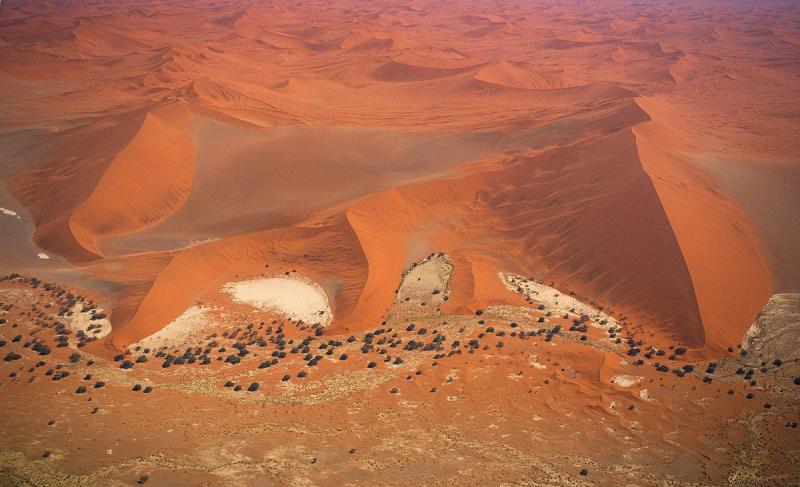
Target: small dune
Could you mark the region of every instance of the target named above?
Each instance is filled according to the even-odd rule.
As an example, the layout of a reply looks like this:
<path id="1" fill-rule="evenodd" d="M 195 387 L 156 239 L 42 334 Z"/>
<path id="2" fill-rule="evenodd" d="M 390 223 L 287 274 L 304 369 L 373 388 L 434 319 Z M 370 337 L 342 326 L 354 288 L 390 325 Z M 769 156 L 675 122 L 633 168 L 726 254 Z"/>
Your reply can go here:
<path id="1" fill-rule="evenodd" d="M 428 67 L 404 63 L 396 60 L 391 60 L 381 66 L 373 72 L 374 78 L 381 81 L 392 82 L 407 82 L 424 81 L 455 76 L 473 69 L 469 67 L 453 68 L 442 68 Z"/>
<path id="2" fill-rule="evenodd" d="M 105 235 L 130 232 L 159 221 L 184 202 L 191 188 L 194 165 L 194 148 L 189 134 L 184 131 L 189 117 L 186 111 L 176 106 L 146 115 L 136 136 L 115 159 L 104 174 L 91 196 L 76 211 L 73 217 L 73 225 L 87 230 L 96 235 Z M 111 197 L 112 192 L 119 195 L 123 187 L 127 198 Z"/>
<path id="3" fill-rule="evenodd" d="M 475 75 L 476 80 L 494 85 L 525 90 L 551 90 L 575 87 L 584 85 L 585 83 L 565 79 L 559 74 L 537 74 L 515 64 L 507 61 L 503 61 L 498 63 L 481 68 Z"/>

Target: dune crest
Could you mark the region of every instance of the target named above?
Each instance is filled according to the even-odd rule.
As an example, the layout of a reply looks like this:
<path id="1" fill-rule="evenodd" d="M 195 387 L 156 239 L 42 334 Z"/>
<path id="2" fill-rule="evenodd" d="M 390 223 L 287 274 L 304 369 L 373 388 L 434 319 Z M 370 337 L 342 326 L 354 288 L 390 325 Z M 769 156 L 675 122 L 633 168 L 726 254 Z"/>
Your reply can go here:
<path id="1" fill-rule="evenodd" d="M 588 5 L 583 20 L 563 6 L 461 9 L 450 6 L 351 7 L 352 22 L 342 23 L 338 7 L 319 9 L 310 23 L 306 12 L 289 5 L 216 5 L 197 8 L 175 3 L 162 13 L 149 4 L 118 12 L 110 6 L 92 5 L 57 17 L 42 6 L 12 12 L 0 38 L 9 48 L 0 53 L 0 70 L 12 96 L 5 117 L 10 192 L 28 211 L 35 228 L 6 245 L 30 245 L 24 267 L 54 271 L 71 262 L 114 303 L 108 346 L 120 347 L 153 333 L 191 307 L 224 299 L 217 291 L 227 282 L 296 269 L 325 288 L 336 314 L 330 330 L 359 329 L 380 322 L 393 307 L 398 277 L 409 263 L 443 251 L 454 264 L 442 312 L 472 312 L 479 307 L 525 304 L 522 296 L 508 293 L 496 272 L 531 276 L 565 291 L 663 342 L 678 341 L 710 356 L 738 342 L 740 334 L 773 290 L 793 291 L 800 254 L 791 246 L 795 230 L 787 202 L 794 202 L 796 145 L 789 139 L 797 117 L 773 101 L 792 96 L 796 66 L 790 61 L 796 35 L 790 28 L 733 22 L 700 6 L 693 13 L 636 4 L 619 16 Z M 167 37 L 156 18 L 165 14 L 176 22 Z M 758 61 L 742 67 L 731 46 Z"/>
<path id="2" fill-rule="evenodd" d="M 502 62 L 487 66 L 479 70 L 475 75 L 475 79 L 482 82 L 505 87 L 529 90 L 550 90 L 568 88 L 580 86 L 584 84 L 577 81 L 566 80 L 561 75 L 538 75 L 514 64 L 503 60 Z"/>
<path id="3" fill-rule="evenodd" d="M 800 6 L 790 1 L 439 1 L 2 0 L 0 11 L 0 287 L 0 485 L 536 485 L 717 486 L 798 485 L 800 258 Z"/>
<path id="4" fill-rule="evenodd" d="M 194 143 L 187 129 L 191 116 L 185 108 L 176 106 L 149 113 L 145 117 L 137 134 L 127 146 L 114 158 L 89 197 L 70 216 L 70 228 L 82 246 L 94 254 L 103 255 L 97 241 L 102 237 L 129 233 L 156 223 L 169 215 L 185 202 L 191 190 L 194 167 Z"/>

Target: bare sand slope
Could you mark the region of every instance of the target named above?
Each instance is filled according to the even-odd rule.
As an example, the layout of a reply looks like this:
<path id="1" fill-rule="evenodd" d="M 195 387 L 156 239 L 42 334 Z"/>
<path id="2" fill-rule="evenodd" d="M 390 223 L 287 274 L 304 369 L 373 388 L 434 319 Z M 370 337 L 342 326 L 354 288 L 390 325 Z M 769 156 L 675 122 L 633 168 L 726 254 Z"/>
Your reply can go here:
<path id="1" fill-rule="evenodd" d="M 70 216 L 70 228 L 83 247 L 95 254 L 102 255 L 102 251 L 98 246 L 98 239 L 107 236 L 130 233 L 160 221 L 183 204 L 191 191 L 195 157 L 193 142 L 187 129 L 191 117 L 188 111 L 180 105 L 173 105 L 147 114 L 133 140 L 114 158 L 89 196 Z"/>
<path id="2" fill-rule="evenodd" d="M 660 331 L 670 338 L 699 349 L 706 345 L 690 274 L 651 181 L 639 163 L 633 134 L 627 130 L 592 141 L 532 156 L 509 159 L 493 170 L 398 188 L 361 199 L 344 209 L 346 216 L 321 217 L 299 227 L 278 229 L 204 244 L 178 252 L 159 275 L 130 324 L 119 323 L 118 333 L 143 333 L 159 322 L 177 317 L 182 310 L 224 276 L 282 265 L 292 264 L 318 281 L 323 275 L 347 283 L 336 300 L 337 326 L 358 328 L 380 321 L 393 302 L 397 276 L 403 271 L 408 245 L 422 231 L 432 247 L 442 249 L 457 262 L 469 261 L 468 272 L 453 272 L 453 293 L 447 305 L 453 309 L 473 309 L 514 299 L 496 279 L 497 268 L 532 270 L 538 278 L 557 282 L 559 288 L 577 291 L 580 296 L 613 309 L 616 313 L 645 322 L 648 332 Z M 321 242 L 335 236 L 334 242 L 348 242 L 348 247 L 338 248 Z M 298 260 L 299 248 L 315 250 Z M 660 215 L 660 224 L 652 225 L 653 215 Z M 491 242 L 505 242 L 501 252 Z M 614 220 L 602 220 L 604 214 L 615 214 Z M 653 205 L 647 213 L 641 211 L 645 204 Z M 567 191 L 564 181 L 570 181 L 572 190 Z M 518 185 L 525 173 L 526 185 Z"/>
<path id="3" fill-rule="evenodd" d="M 67 259 L 41 259 L 42 272 L 54 276 L 77 271 L 107 298 L 114 327 L 106 345 L 118 347 L 136 341 L 177 318 L 188 306 L 220 301 L 223 283 L 296 270 L 326 288 L 335 318 L 331 329 L 354 329 L 380 322 L 392 305 L 398 276 L 408 264 L 432 252 L 445 251 L 454 264 L 446 310 L 462 312 L 497 303 L 522 303 L 495 278 L 498 270 L 534 277 L 592 302 L 656 341 L 679 342 L 712 356 L 735 343 L 774 290 L 798 291 L 797 225 L 791 210 L 797 201 L 797 87 L 797 8 L 777 3 L 766 6 L 649 5 L 621 2 L 607 6 L 476 4 L 470 13 L 455 5 L 364 5 L 346 2 L 310 10 L 279 1 L 269 5 L 124 3 L 3 5 L 7 18 L 0 31 L 4 110 L 0 119 L 6 183 L 36 225 L 31 252 Z"/>
<path id="4" fill-rule="evenodd" d="M 800 115 L 800 6 L 783 0 L 639 2 L 359 1 L 118 0 L 2 1 L 0 12 L 0 229 L 0 476 L 0 484 L 111 485 L 273 484 L 278 485 L 535 485 L 748 486 L 797 485 L 799 363 L 792 354 L 800 265 Z"/>
<path id="5" fill-rule="evenodd" d="M 512 63 L 505 61 L 500 62 L 483 68 L 475 74 L 475 79 L 482 82 L 505 87 L 529 90 L 549 90 L 580 86 L 582 83 L 565 79 L 558 73 L 554 73 L 536 74 Z"/>
<path id="6" fill-rule="evenodd" d="M 641 155 L 644 168 L 652 178 L 688 266 L 700 309 L 707 337 L 722 346 L 726 344 L 726 337 L 741 336 L 750 324 L 748 317 L 756 315 L 771 294 L 772 280 L 766 253 L 754 226 L 748 220 L 740 206 L 718 189 L 719 185 L 690 159 L 693 150 L 680 140 L 671 130 L 656 119 L 635 128 L 637 149 Z M 713 253 L 705 251 L 712 247 L 716 249 Z"/>

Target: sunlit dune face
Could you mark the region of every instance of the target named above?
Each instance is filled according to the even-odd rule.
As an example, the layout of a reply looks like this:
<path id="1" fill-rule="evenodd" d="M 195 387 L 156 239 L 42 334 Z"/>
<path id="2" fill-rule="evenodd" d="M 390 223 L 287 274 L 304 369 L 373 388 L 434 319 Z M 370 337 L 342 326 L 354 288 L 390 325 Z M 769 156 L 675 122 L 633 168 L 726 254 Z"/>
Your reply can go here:
<path id="1" fill-rule="evenodd" d="M 762 28 L 759 14 L 740 24 L 718 25 L 701 15 L 687 17 L 688 28 L 675 22 L 688 14 L 664 7 L 620 6 L 624 14 L 605 16 L 590 8 L 591 23 L 582 22 L 566 6 L 486 6 L 485 13 L 457 13 L 457 6 L 334 6 L 317 10 L 280 5 L 225 5 L 124 8 L 98 6 L 67 9 L 60 19 L 43 7 L 12 9 L 14 21 L 3 29 L 3 39 L 16 47 L 4 54 L 3 73 L 16 103 L 7 113 L 8 193 L 3 197 L 20 220 L 4 258 L 22 268 L 73 271 L 62 259 L 79 266 L 114 260 L 82 274 L 105 290 L 133 285 L 119 269 L 149 253 L 181 254 L 196 246 L 212 245 L 197 255 L 239 253 L 243 272 L 325 233 L 351 246 L 352 256 L 337 270 L 336 253 L 316 251 L 317 276 L 344 281 L 345 294 L 331 298 L 361 316 L 337 315 L 345 322 L 378 319 L 391 303 L 396 265 L 442 248 L 464 262 L 494 261 L 484 278 L 474 271 L 468 280 L 481 280 L 512 267 L 555 282 L 673 338 L 717 349 L 727 343 L 726 330 L 739 334 L 770 293 L 774 281 L 783 291 L 797 283 L 790 212 L 778 210 L 796 199 L 790 185 L 768 196 L 765 186 L 778 172 L 789 182 L 798 175 L 785 165 L 795 150 L 767 109 L 771 99 L 792 94 L 792 67 L 771 59 L 790 55 L 794 34 L 789 27 Z M 166 294 L 197 297 L 202 288 L 176 291 L 158 284 L 158 275 L 193 259 L 186 254 L 168 267 L 141 268 L 136 285 L 151 282 L 149 294 L 124 297 L 115 322 L 121 328 L 140 315 L 165 325 L 193 302 L 160 309 Z M 203 283 L 228 279 L 223 258 L 218 266 L 205 264 Z M 450 307 L 471 306 L 494 296 L 456 293 Z M 730 48 L 762 60 L 749 71 L 735 63 Z M 748 189 L 742 190 L 741 174 L 765 174 Z M 754 130 L 735 129 L 739 113 L 747 113 Z M 481 229 L 461 234 L 457 224 L 479 221 Z M 725 161 L 743 167 L 735 178 L 725 176 Z M 34 224 L 33 240 L 48 259 L 24 243 Z M 377 257 L 370 240 L 389 236 Z M 385 219 L 397 227 L 368 236 Z M 348 9 L 359 25 L 343 23 L 341 14 Z M 759 167 L 754 161 L 769 151 L 770 163 Z M 495 243 L 507 246 L 504 256 L 495 255 Z M 382 217 L 361 216 L 363 207 Z M 761 89 L 768 79 L 775 96 Z M 475 288 L 475 283 L 459 282 L 460 289 Z M 295 235 L 281 243 L 281 231 Z"/>
<path id="2" fill-rule="evenodd" d="M 5 425 L 0 427 L 0 482 L 52 485 L 262 485 L 762 485 L 800 485 L 793 455 L 797 446 L 797 295 L 800 291 L 800 116 L 800 8 L 791 2 L 635 1 L 574 2 L 406 1 L 73 0 L 29 2 L 5 0 L 0 7 L 0 393 Z"/>

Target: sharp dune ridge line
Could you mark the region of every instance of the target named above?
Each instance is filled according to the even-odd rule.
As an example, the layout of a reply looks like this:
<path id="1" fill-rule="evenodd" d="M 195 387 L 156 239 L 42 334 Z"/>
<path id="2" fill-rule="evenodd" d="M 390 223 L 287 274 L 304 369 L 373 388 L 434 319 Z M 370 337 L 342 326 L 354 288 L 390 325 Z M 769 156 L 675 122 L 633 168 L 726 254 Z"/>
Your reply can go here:
<path id="1" fill-rule="evenodd" d="M 800 116 L 800 7 L 791 1 L 635 0 L 530 2 L 402 0 L 342 0 L 42 1 L 4 0 L 0 9 L 0 359 L 0 485 L 202 485 L 206 484 L 335 485 L 800 485 L 797 467 L 797 296 L 800 291 Z"/>

